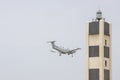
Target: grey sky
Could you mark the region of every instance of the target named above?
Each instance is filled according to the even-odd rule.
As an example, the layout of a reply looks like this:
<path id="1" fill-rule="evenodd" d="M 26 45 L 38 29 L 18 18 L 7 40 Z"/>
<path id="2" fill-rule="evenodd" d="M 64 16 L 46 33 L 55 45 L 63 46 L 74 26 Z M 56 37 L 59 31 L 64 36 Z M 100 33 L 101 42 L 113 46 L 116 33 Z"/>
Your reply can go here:
<path id="1" fill-rule="evenodd" d="M 85 43 L 86 23 L 87 21 L 91 21 L 96 16 L 96 12 L 99 8 L 101 9 L 103 13 L 103 17 L 105 17 L 107 21 L 112 23 L 112 30 L 113 34 L 112 43 L 113 47 L 112 51 L 113 73 L 113 80 L 120 80 L 120 57 L 119 49 L 120 43 L 119 44 L 120 38 L 119 39 L 120 28 L 120 21 L 119 23 L 120 15 L 120 9 L 119 11 L 120 5 L 119 6 L 120 1 L 118 0 L 0 0 L 0 80 L 85 80 L 86 63 Z M 49 40 L 57 40 L 57 44 L 72 49 L 72 48 L 81 47 L 82 49 L 83 50 L 77 52 L 74 56 L 73 58 L 70 56 L 64 55 L 60 57 L 59 58 L 58 54 L 49 52 L 51 50 L 50 45 L 45 42 Z"/>

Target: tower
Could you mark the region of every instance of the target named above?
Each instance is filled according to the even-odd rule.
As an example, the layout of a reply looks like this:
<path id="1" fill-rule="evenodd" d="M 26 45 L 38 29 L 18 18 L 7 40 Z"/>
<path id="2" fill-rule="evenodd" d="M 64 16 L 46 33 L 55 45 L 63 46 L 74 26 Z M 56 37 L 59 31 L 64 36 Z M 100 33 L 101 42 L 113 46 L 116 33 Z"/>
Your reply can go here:
<path id="1" fill-rule="evenodd" d="M 86 48 L 87 56 L 87 66 L 86 70 L 87 68 L 86 72 L 87 71 L 86 77 L 87 79 L 85 80 L 112 80 L 112 69 L 111 64 L 112 58 L 110 57 L 112 57 L 111 53 L 112 55 L 111 46 L 111 39 L 112 35 L 111 30 L 112 32 L 111 28 L 111 26 L 112 28 L 111 23 L 106 22 L 102 17 L 102 12 L 99 10 L 96 14 L 96 20 L 92 21 L 87 23 L 87 35 L 86 33 L 87 43 L 86 41 L 87 45 L 87 50 Z"/>

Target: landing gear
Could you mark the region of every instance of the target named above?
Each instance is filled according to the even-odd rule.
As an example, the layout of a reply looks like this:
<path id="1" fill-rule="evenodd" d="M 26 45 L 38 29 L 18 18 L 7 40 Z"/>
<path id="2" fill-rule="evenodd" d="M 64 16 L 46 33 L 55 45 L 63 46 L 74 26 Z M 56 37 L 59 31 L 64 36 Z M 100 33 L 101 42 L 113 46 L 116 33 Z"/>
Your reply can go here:
<path id="1" fill-rule="evenodd" d="M 61 53 L 59 53 L 59 56 L 61 56 Z"/>
<path id="2" fill-rule="evenodd" d="M 72 56 L 73 58 L 73 53 Z"/>

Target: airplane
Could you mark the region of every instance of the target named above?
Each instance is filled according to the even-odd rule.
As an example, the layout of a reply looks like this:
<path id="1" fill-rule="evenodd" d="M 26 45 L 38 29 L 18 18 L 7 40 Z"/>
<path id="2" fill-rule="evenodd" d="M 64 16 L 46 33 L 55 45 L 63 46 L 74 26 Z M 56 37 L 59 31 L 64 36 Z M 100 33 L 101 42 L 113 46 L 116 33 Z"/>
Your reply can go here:
<path id="1" fill-rule="evenodd" d="M 73 58 L 73 54 L 78 50 L 82 48 L 71 49 L 73 50 L 66 49 L 62 47 L 60 47 L 56 45 L 55 44 L 56 41 L 48 41 L 48 43 L 51 43 L 53 49 L 59 52 L 59 56 L 63 55 L 61 54 L 66 54 L 70 55 L 71 54 Z M 52 51 L 50 52 L 54 52 L 56 51 Z"/>

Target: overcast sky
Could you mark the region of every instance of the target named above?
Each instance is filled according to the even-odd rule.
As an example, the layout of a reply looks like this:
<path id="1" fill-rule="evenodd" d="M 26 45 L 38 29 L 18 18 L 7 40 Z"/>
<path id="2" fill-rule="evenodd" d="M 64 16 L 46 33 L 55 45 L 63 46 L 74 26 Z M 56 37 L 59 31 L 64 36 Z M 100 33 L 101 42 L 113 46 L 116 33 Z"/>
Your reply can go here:
<path id="1" fill-rule="evenodd" d="M 100 8 L 103 13 L 103 17 L 107 19 L 105 20 L 112 23 L 112 58 L 113 80 L 120 80 L 120 52 L 119 48 L 120 44 L 120 36 L 119 38 L 120 32 L 120 1 L 118 0 L 0 0 L 0 80 L 86 80 L 86 52 L 85 54 L 86 46 L 86 23 L 93 20 L 91 19 L 96 17 L 96 12 Z M 56 44 L 71 49 L 79 47 L 83 49 L 81 50 L 76 52 L 73 57 L 66 55 L 64 55 L 60 57 L 59 54 L 50 52 L 51 48 L 49 44 L 45 42 L 50 40 L 57 40 Z"/>

